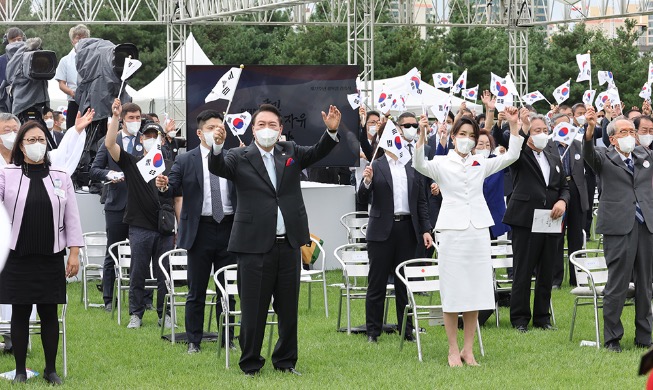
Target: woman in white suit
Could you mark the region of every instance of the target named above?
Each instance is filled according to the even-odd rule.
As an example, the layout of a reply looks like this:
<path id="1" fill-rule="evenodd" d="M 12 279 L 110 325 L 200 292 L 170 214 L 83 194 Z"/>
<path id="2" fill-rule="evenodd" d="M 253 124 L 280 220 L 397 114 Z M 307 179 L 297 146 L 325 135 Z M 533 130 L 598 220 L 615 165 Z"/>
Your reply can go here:
<path id="1" fill-rule="evenodd" d="M 494 223 L 483 194 L 483 184 L 485 178 L 505 168 L 518 159 L 523 141 L 519 133 L 517 108 L 507 107 L 505 112 L 510 125 L 511 136 L 507 153 L 492 159 L 485 159 L 481 154 L 471 154 L 479 138 L 479 126 L 473 119 L 462 117 L 454 125 L 450 133 L 456 150 L 450 150 L 446 156 L 437 156 L 426 162 L 424 154 L 425 134 L 429 127 L 428 120 L 423 114 L 420 120 L 420 137 L 417 143 L 414 158 L 414 168 L 439 184 L 443 199 L 435 230 L 439 231 L 440 246 L 438 256 L 440 271 L 441 295 L 445 326 L 449 344 L 448 362 L 451 367 L 462 366 L 463 362 L 471 366 L 478 365 L 473 354 L 474 335 L 479 310 L 494 309 L 494 297 L 489 229 Z M 464 326 L 464 344 L 461 351 L 458 346 L 457 333 L 458 315 L 462 311 Z"/>

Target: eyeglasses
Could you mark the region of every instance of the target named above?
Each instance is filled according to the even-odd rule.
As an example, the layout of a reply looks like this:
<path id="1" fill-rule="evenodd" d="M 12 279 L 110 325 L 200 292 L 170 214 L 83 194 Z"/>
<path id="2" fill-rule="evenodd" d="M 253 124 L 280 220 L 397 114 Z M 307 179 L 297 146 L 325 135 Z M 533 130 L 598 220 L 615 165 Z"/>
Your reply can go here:
<path id="1" fill-rule="evenodd" d="M 34 144 L 37 142 L 41 143 L 42 144 L 46 144 L 47 141 L 46 138 L 41 137 L 37 138 L 36 137 L 32 137 L 30 138 L 25 138 L 23 141 L 24 143 L 29 144 Z"/>
<path id="2" fill-rule="evenodd" d="M 401 126 L 406 129 L 413 127 L 413 128 L 417 128 L 420 126 L 416 123 L 405 123 L 407 124 L 402 124 Z"/>

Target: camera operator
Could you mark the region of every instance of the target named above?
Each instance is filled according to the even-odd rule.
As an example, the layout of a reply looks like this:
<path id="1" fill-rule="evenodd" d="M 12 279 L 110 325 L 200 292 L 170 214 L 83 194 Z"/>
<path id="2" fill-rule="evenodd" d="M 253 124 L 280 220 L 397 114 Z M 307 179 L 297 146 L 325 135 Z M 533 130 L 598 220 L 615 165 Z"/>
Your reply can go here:
<path id="1" fill-rule="evenodd" d="M 67 96 L 68 103 L 67 110 L 66 127 L 68 128 L 74 124 L 74 120 L 79 107 L 75 99 L 75 91 L 77 87 L 77 83 L 78 75 L 76 63 L 76 47 L 80 39 L 90 38 L 90 31 L 83 23 L 69 29 L 69 36 L 73 49 L 65 56 L 61 59 L 57 67 L 55 78 L 58 81 L 60 90 L 64 92 Z"/>
<path id="2" fill-rule="evenodd" d="M 10 112 L 11 108 L 11 102 L 5 88 L 6 74 L 8 59 L 6 52 L 0 56 L 0 112 Z M 24 32 L 19 28 L 15 27 L 10 27 L 3 36 L 3 44 L 6 48 L 8 44 L 26 40 Z"/>

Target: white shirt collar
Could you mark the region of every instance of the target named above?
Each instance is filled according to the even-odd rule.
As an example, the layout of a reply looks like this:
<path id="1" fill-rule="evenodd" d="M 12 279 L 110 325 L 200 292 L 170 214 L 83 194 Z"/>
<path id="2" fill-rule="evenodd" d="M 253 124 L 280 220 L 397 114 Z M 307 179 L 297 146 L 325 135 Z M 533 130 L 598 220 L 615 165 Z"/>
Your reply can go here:
<path id="1" fill-rule="evenodd" d="M 202 158 L 206 158 L 208 155 L 210 151 L 208 148 L 201 144 L 200 145 L 200 150 Z"/>
<path id="2" fill-rule="evenodd" d="M 269 153 L 270 154 L 274 157 L 274 146 L 270 152 L 268 152 L 263 149 L 254 141 L 255 146 L 257 147 L 262 157 Z M 276 147 L 276 144 L 275 145 Z"/>

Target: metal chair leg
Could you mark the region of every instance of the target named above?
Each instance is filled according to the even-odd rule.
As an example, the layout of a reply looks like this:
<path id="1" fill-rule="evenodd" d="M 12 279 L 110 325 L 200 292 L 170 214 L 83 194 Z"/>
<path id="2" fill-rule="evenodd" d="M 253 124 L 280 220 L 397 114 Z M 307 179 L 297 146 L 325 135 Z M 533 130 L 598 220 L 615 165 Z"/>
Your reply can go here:
<path id="1" fill-rule="evenodd" d="M 477 319 L 477 330 L 479 343 L 480 351 L 482 356 L 485 356 L 484 348 L 482 338 L 480 326 L 480 325 Z"/>
<path id="2" fill-rule="evenodd" d="M 328 317 L 328 306 L 327 291 L 326 276 L 323 272 L 322 279 L 323 277 L 322 283 L 323 281 L 323 287 L 324 299 L 325 315 L 327 319 Z"/>
<path id="3" fill-rule="evenodd" d="M 598 305 L 598 300 L 596 296 L 595 295 L 593 299 L 594 307 L 595 324 L 596 340 L 596 345 L 597 349 L 600 349 L 600 341 L 599 326 Z"/>

